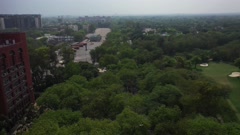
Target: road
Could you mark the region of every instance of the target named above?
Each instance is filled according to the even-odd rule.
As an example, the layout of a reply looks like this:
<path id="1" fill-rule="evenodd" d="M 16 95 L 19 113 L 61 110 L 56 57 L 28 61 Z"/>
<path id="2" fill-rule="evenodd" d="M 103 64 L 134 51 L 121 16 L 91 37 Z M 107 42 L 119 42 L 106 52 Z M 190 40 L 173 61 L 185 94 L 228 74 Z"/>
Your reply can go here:
<path id="1" fill-rule="evenodd" d="M 106 39 L 107 34 L 112 31 L 110 30 L 112 29 L 106 28 L 100 28 L 96 29 L 94 34 L 98 34 L 102 36 L 102 38 L 100 42 L 88 42 L 87 45 L 87 51 L 85 47 L 81 47 L 76 51 L 75 55 L 74 62 L 87 62 L 92 63 L 90 53 L 90 51 L 96 48 L 97 47 L 102 45 L 102 44 Z"/>

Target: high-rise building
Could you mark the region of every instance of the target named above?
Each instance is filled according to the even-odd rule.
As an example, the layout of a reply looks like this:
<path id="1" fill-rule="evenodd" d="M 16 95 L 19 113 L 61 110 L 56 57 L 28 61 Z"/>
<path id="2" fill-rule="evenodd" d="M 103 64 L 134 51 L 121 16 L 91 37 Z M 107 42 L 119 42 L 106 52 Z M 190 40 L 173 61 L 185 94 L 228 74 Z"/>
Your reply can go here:
<path id="1" fill-rule="evenodd" d="M 42 26 L 41 19 L 41 15 L 35 14 L 30 14 L 18 15 L 14 15 L 8 14 L 10 15 L 4 14 L 0 14 L 0 30 L 10 29 L 13 28 L 17 28 L 21 30 L 36 29 L 41 28 Z"/>
<path id="2" fill-rule="evenodd" d="M 32 84 L 32 79 L 30 67 L 29 58 L 27 47 L 26 37 L 25 33 L 0 33 L 0 115 L 2 115 L 14 122 L 21 118 L 24 113 L 24 111 L 30 104 L 35 102 Z"/>

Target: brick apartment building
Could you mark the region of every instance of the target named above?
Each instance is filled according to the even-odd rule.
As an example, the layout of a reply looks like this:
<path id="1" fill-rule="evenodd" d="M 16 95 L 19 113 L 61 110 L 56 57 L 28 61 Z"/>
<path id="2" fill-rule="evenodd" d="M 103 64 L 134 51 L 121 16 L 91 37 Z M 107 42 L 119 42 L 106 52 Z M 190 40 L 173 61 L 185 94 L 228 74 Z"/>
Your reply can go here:
<path id="1" fill-rule="evenodd" d="M 0 33 L 0 115 L 8 118 L 12 123 L 20 119 L 24 113 L 24 111 L 30 104 L 35 102 L 32 84 L 32 78 L 31 74 L 30 69 L 29 57 L 27 49 L 26 37 L 25 33 Z"/>

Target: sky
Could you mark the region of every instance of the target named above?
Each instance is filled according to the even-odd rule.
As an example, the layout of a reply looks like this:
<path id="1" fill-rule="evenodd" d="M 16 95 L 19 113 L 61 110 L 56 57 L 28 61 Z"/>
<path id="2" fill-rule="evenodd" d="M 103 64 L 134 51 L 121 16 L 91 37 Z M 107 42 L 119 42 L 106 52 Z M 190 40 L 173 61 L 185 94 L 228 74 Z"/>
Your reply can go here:
<path id="1" fill-rule="evenodd" d="M 40 14 L 44 16 L 70 15 L 76 16 L 93 15 L 151 15 L 174 14 L 213 14 L 218 13 L 216 14 L 223 13 L 240 13 L 239 4 L 240 6 L 240 0 L 0 0 L 0 14 Z"/>

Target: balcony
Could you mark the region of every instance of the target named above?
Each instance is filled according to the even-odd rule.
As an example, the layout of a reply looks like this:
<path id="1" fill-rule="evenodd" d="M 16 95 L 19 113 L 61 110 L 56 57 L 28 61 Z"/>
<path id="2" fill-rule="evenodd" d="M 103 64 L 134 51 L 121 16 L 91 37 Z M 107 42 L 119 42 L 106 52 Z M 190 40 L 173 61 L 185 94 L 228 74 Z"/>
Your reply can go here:
<path id="1" fill-rule="evenodd" d="M 27 99 L 29 95 L 28 94 L 24 94 L 23 97 L 25 99 Z"/>
<path id="2" fill-rule="evenodd" d="M 20 71 L 19 74 L 20 78 L 21 77 L 26 74 L 22 71 Z"/>
<path id="3" fill-rule="evenodd" d="M 15 73 L 12 77 L 12 81 L 16 81 L 14 80 L 18 79 L 18 75 L 16 74 Z"/>
<path id="4" fill-rule="evenodd" d="M 5 89 L 5 93 L 11 92 L 13 89 L 12 90 L 11 86 L 6 87 L 3 89 Z"/>
<path id="5" fill-rule="evenodd" d="M 14 71 L 18 71 L 18 67 L 15 66 L 14 69 Z"/>
<path id="6" fill-rule="evenodd" d="M 25 73 L 25 70 L 23 69 L 19 69 L 19 73 L 20 75 Z"/>
<path id="7" fill-rule="evenodd" d="M 7 102 L 7 104 L 9 108 L 9 110 L 12 110 L 14 107 L 13 108 L 14 104 L 12 100 L 11 100 Z"/>
<path id="8" fill-rule="evenodd" d="M 8 112 L 12 112 L 14 108 L 13 106 L 8 106 Z"/>
<path id="9" fill-rule="evenodd" d="M 16 105 L 18 105 L 22 100 L 18 97 L 16 101 Z"/>
<path id="10" fill-rule="evenodd" d="M 12 83 L 13 85 L 14 90 L 17 86 L 18 87 L 21 83 L 19 81 L 14 81 L 16 82 Z"/>
<path id="11" fill-rule="evenodd" d="M 25 85 L 22 90 L 22 93 L 28 93 L 27 88 Z"/>
<path id="12" fill-rule="evenodd" d="M 23 88 L 23 91 L 27 90 L 27 87 L 25 85 Z"/>
<path id="13" fill-rule="evenodd" d="M 4 86 L 8 85 L 9 83 L 10 85 L 10 82 L 8 78 L 4 80 L 3 81 Z"/>
<path id="14" fill-rule="evenodd" d="M 22 82 L 20 83 L 25 84 L 26 82 L 26 80 L 22 80 Z"/>
<path id="15" fill-rule="evenodd" d="M 5 70 L 2 74 L 2 77 L 6 77 L 8 74 L 7 70 L 6 72 Z"/>
<path id="16" fill-rule="evenodd" d="M 14 72 L 16 67 L 11 66 L 9 70 L 11 71 L 9 72 Z"/>
<path id="17" fill-rule="evenodd" d="M 19 63 L 18 69 L 23 69 L 24 68 L 24 64 L 22 62 L 20 65 Z"/>
<path id="18" fill-rule="evenodd" d="M 15 94 L 16 98 L 17 97 L 21 94 L 21 91 L 17 91 Z"/>
<path id="19" fill-rule="evenodd" d="M 13 93 L 9 92 L 6 94 L 7 100 L 8 102 L 12 101 L 13 97 Z"/>

